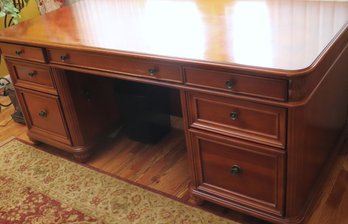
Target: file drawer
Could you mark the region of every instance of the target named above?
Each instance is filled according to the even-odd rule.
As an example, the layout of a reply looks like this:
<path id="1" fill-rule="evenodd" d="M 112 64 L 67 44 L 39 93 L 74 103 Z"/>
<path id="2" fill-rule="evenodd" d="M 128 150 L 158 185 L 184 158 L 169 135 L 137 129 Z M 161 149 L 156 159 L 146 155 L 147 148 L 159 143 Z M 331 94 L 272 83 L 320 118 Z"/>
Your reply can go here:
<path id="1" fill-rule="evenodd" d="M 23 110 L 26 120 L 29 131 L 42 136 L 46 138 L 52 139 L 66 144 L 71 144 L 69 135 L 59 100 L 57 96 L 55 96 L 17 88 L 18 96 L 22 106 L 26 107 Z"/>
<path id="2" fill-rule="evenodd" d="M 196 162 L 194 167 L 196 176 L 196 190 L 192 193 L 204 192 L 227 201 L 231 201 L 239 203 L 245 206 L 253 207 L 271 213 L 278 215 L 282 215 L 283 211 L 285 159 L 285 151 L 274 150 L 272 147 L 266 147 L 234 139 L 225 138 L 221 136 L 209 134 L 191 129 L 190 134 L 192 145 L 193 155 Z"/>

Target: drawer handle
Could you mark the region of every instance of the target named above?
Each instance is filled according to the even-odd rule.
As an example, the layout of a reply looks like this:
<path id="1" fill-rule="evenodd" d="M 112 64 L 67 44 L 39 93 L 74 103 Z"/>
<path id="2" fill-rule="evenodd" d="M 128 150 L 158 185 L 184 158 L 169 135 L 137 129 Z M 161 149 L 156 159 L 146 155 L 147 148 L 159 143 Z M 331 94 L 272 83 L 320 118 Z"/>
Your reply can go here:
<path id="1" fill-rule="evenodd" d="M 23 50 L 16 50 L 15 53 L 17 56 L 22 56 L 20 55 L 24 53 Z"/>
<path id="2" fill-rule="evenodd" d="M 238 112 L 234 111 L 230 113 L 230 116 L 231 120 L 235 121 L 236 120 L 238 119 Z"/>
<path id="3" fill-rule="evenodd" d="M 154 76 L 157 72 L 158 74 L 158 70 L 155 68 L 150 68 L 149 70 L 148 68 L 149 75 Z"/>
<path id="4" fill-rule="evenodd" d="M 232 89 L 234 87 L 235 83 L 233 80 L 229 80 L 225 82 L 225 87 L 228 89 Z"/>
<path id="5" fill-rule="evenodd" d="M 28 76 L 33 77 L 36 75 L 37 75 L 37 71 L 31 71 L 33 72 L 29 72 L 28 75 Z"/>
<path id="6" fill-rule="evenodd" d="M 44 111 L 41 111 L 37 114 L 42 118 L 43 118 L 47 117 L 48 113 L 46 110 L 42 110 Z"/>
<path id="7" fill-rule="evenodd" d="M 67 54 L 62 55 L 60 56 L 60 60 L 63 62 L 65 62 L 69 59 L 69 55 Z"/>
<path id="8" fill-rule="evenodd" d="M 233 165 L 230 171 L 231 175 L 236 176 L 240 176 L 242 173 L 242 168 L 241 170 L 240 166 L 236 165 Z"/>

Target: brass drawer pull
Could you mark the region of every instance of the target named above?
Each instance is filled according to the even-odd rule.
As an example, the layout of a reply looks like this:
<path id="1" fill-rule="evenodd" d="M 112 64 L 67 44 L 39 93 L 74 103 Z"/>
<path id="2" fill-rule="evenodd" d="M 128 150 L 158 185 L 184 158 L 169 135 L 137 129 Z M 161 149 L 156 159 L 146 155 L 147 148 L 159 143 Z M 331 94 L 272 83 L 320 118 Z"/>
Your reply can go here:
<path id="1" fill-rule="evenodd" d="M 46 110 L 42 110 L 44 111 L 41 111 L 37 114 L 42 118 L 43 118 L 47 117 L 48 113 Z"/>
<path id="2" fill-rule="evenodd" d="M 69 59 L 69 55 L 67 54 L 62 55 L 60 56 L 60 60 L 63 62 L 65 62 Z"/>
<path id="3" fill-rule="evenodd" d="M 154 76 L 157 72 L 158 74 L 158 70 L 155 68 L 150 68 L 149 70 L 148 68 L 149 75 Z"/>
<path id="4" fill-rule="evenodd" d="M 22 56 L 20 55 L 24 53 L 23 50 L 16 50 L 15 53 L 17 56 Z"/>
<path id="5" fill-rule="evenodd" d="M 238 112 L 234 111 L 230 113 L 230 116 L 231 120 L 235 121 L 236 120 L 238 119 Z"/>
<path id="6" fill-rule="evenodd" d="M 235 86 L 235 82 L 233 80 L 229 80 L 225 82 L 225 86 L 227 89 L 231 89 Z"/>
<path id="7" fill-rule="evenodd" d="M 241 170 L 240 166 L 236 165 L 233 165 L 230 171 L 231 175 L 236 176 L 240 176 L 242 173 L 242 168 Z"/>
<path id="8" fill-rule="evenodd" d="M 28 73 L 28 76 L 33 77 L 36 75 L 37 75 L 37 71 L 34 70 L 34 71 Z"/>

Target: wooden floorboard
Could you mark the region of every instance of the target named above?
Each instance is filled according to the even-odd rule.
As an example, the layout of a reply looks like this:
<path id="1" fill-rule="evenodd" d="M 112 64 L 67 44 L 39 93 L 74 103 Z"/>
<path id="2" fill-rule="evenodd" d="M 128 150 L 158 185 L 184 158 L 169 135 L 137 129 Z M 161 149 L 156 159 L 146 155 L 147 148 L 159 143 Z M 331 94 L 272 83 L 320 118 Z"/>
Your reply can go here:
<path id="1" fill-rule="evenodd" d="M 327 182 L 326 183 L 320 198 L 317 203 L 312 215 L 309 219 L 307 223 L 310 224 L 348 224 L 348 168 L 348 140 L 346 140 L 345 145 L 342 151 L 341 151 L 338 159 L 332 170 Z"/>
<path id="2" fill-rule="evenodd" d="M 122 133 L 114 138 L 107 139 L 102 145 L 98 146 L 88 164 L 96 168 L 112 175 L 127 179 L 140 185 L 144 185 L 148 187 L 188 202 L 189 198 L 189 190 L 190 180 L 186 155 L 184 135 L 181 129 L 173 129 L 159 144 L 153 145 L 148 145 L 133 141 L 128 139 L 126 135 Z M 306 223 L 311 224 L 348 224 L 348 191 L 347 187 L 348 181 L 348 141 L 346 141 L 344 150 L 341 151 L 339 158 L 333 168 L 327 181 L 320 197 L 310 217 Z M 28 141 L 30 141 L 26 135 L 26 127 L 11 120 L 10 116 L 15 109 L 11 108 L 3 108 L 0 113 L 0 142 L 12 137 L 16 137 Z M 222 214 L 242 223 L 254 224 L 265 223 L 264 221 L 258 220 L 209 203 L 205 203 L 203 208 Z M 0 97 L 0 102 L 7 102 L 6 97 Z M 50 150 L 55 150 L 46 146 L 42 146 Z"/>
<path id="3" fill-rule="evenodd" d="M 184 141 L 184 135 L 183 130 L 173 129 L 162 141 L 155 145 L 148 145 L 128 139 L 126 135 L 122 133 L 114 139 L 109 139 L 101 146 L 97 147 L 97 153 L 94 154 L 88 164 L 111 174 L 152 188 L 174 196 L 180 198 L 186 195 L 190 181 L 189 173 L 187 172 L 188 166 Z"/>
<path id="4" fill-rule="evenodd" d="M 11 107 L 2 107 L 0 111 L 0 142 L 1 142 L 11 137 L 17 137 L 24 140 L 28 141 L 29 139 L 27 135 L 26 134 L 27 128 L 23 125 L 21 125 L 13 121 L 11 115 L 14 111 L 14 109 L 11 105 Z M 0 103 L 4 104 L 5 105 L 9 103 L 10 103 L 10 101 L 8 97 L 6 97 L 0 96 Z"/>

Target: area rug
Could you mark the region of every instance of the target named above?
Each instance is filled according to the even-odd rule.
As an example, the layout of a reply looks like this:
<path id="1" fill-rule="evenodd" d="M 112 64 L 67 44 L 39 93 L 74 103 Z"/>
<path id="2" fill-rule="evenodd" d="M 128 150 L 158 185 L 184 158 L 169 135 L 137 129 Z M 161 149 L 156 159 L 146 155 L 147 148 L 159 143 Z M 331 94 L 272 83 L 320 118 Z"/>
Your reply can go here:
<path id="1" fill-rule="evenodd" d="M 14 139 L 0 145 L 0 223 L 13 224 L 27 224 L 72 223 L 77 224 L 104 223 L 126 224 L 130 223 L 149 224 L 197 224 L 235 224 L 237 223 L 194 207 L 190 206 L 136 186 L 76 163 L 40 150 L 30 145 Z"/>

